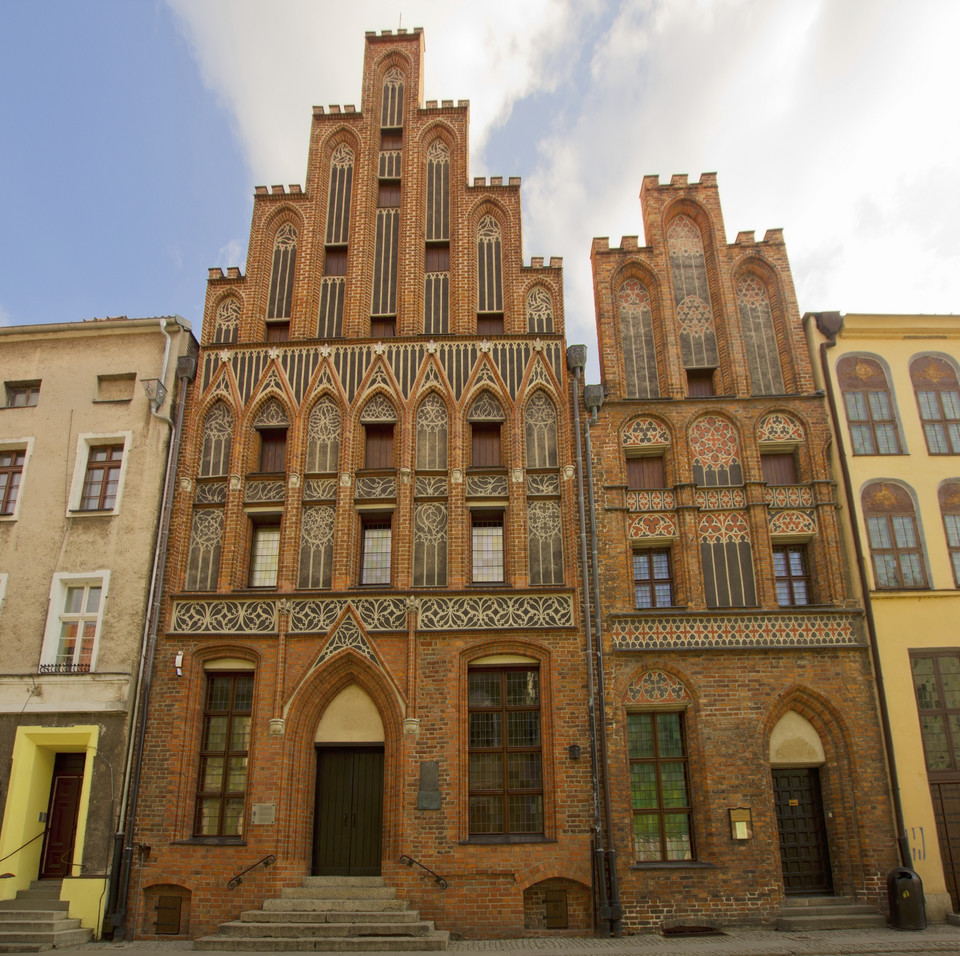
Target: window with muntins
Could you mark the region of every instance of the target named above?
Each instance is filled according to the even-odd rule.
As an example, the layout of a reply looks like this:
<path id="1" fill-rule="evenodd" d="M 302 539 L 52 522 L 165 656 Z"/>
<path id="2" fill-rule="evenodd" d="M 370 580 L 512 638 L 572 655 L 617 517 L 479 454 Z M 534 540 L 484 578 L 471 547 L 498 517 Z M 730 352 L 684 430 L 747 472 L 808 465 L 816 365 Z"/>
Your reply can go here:
<path id="1" fill-rule="evenodd" d="M 238 837 L 242 835 L 254 680 L 253 674 L 207 674 L 204 702 L 194 832 L 196 836 Z"/>
<path id="2" fill-rule="evenodd" d="M 222 476 L 227 474 L 229 470 L 233 427 L 233 417 L 227 406 L 222 402 L 216 402 L 205 415 L 202 431 L 201 457 L 199 475 L 203 477 Z"/>
<path id="3" fill-rule="evenodd" d="M 683 713 L 628 713 L 627 721 L 634 858 L 638 863 L 692 860 L 694 856 L 692 810 Z"/>
<path id="4" fill-rule="evenodd" d="M 845 356 L 837 363 L 837 375 L 844 401 L 854 455 L 895 455 L 901 453 L 898 428 L 893 401 L 885 372 L 879 362 L 862 356 Z"/>
<path id="5" fill-rule="evenodd" d="M 472 516 L 472 582 L 477 583 L 503 583 L 505 574 L 504 553 L 504 521 L 502 512 L 475 512 Z"/>
<path id="6" fill-rule="evenodd" d="M 866 522 L 876 587 L 882 589 L 927 588 L 927 583 L 922 545 L 917 525 L 913 500 L 904 488 L 891 482 L 879 482 L 867 486 L 862 493 L 862 504 Z"/>
<path id="7" fill-rule="evenodd" d="M 960 482 L 945 482 L 939 489 L 938 495 L 955 585 L 960 588 Z"/>
<path id="8" fill-rule="evenodd" d="M 297 230 L 291 223 L 285 223 L 278 229 L 274 243 L 272 268 L 266 317 L 268 321 L 276 319 L 290 319 L 297 248 Z"/>
<path id="9" fill-rule="evenodd" d="M 427 395 L 419 407 L 416 420 L 416 470 L 445 470 L 447 465 L 448 417 L 445 404 L 437 394 Z"/>
<path id="10" fill-rule="evenodd" d="M 276 587 L 278 575 L 281 529 L 279 518 L 275 516 L 259 518 L 252 523 L 249 583 L 249 587 Z"/>
<path id="11" fill-rule="evenodd" d="M 806 547 L 802 545 L 789 545 L 791 546 L 774 547 L 773 553 L 775 580 L 779 606 L 798 606 L 810 604 L 810 586 Z"/>
<path id="12" fill-rule="evenodd" d="M 960 454 L 960 387 L 955 370 L 951 364 L 941 358 L 926 356 L 913 361 L 910 367 L 911 375 L 928 451 L 932 455 Z"/>
<path id="13" fill-rule="evenodd" d="M 41 666 L 41 672 L 54 673 L 86 673 L 92 669 L 93 656 L 102 609 L 102 582 L 98 580 L 87 583 L 68 584 L 63 591 L 63 603 L 59 616 L 59 637 L 54 663 Z"/>
<path id="14" fill-rule="evenodd" d="M 15 513 L 26 457 L 26 449 L 1 449 L 0 454 L 0 515 L 8 516 Z"/>
<path id="15" fill-rule="evenodd" d="M 501 231 L 500 224 L 490 215 L 482 217 L 478 227 L 477 245 L 478 257 L 478 299 L 477 303 L 478 321 L 478 332 L 496 332 L 497 327 L 503 331 L 503 299 Z M 480 329 L 479 322 L 484 322 L 484 328 Z"/>
<path id="16" fill-rule="evenodd" d="M 360 583 L 364 585 L 372 585 L 389 586 L 391 580 L 392 524 L 390 517 L 376 516 L 362 518 L 362 545 Z"/>
<path id="17" fill-rule="evenodd" d="M 518 666 L 506 668 L 471 668 L 468 673 L 468 759 L 469 763 L 468 810 L 470 837 L 516 839 L 542 834 L 544 830 L 544 812 L 539 669 Z"/>
<path id="18" fill-rule="evenodd" d="M 784 389 L 778 346 L 768 292 L 763 282 L 754 275 L 744 275 L 737 283 L 737 299 L 753 395 L 782 394 Z"/>
<path id="19" fill-rule="evenodd" d="M 617 306 L 619 315 L 624 367 L 624 394 L 629 398 L 654 398 L 659 396 L 659 381 L 652 312 L 649 294 L 644 284 L 635 279 L 628 279 L 620 287 L 617 293 Z"/>
<path id="20" fill-rule="evenodd" d="M 653 549 L 633 552 L 633 567 L 635 607 L 641 609 L 668 607 L 673 606 L 673 582 L 669 549 Z"/>
<path id="21" fill-rule="evenodd" d="M 6 407 L 32 407 L 38 404 L 41 382 L 36 380 L 28 382 L 5 382 L 6 402 Z"/>
<path id="22" fill-rule="evenodd" d="M 334 402 L 328 399 L 322 399 L 313 406 L 308 419 L 306 472 L 311 473 L 333 473 L 338 470 L 339 444 L 341 421 L 340 411 Z"/>
<path id="23" fill-rule="evenodd" d="M 124 445 L 120 444 L 91 446 L 89 449 L 86 468 L 79 506 L 80 511 L 112 510 L 115 506 L 123 458 Z"/>
<path id="24" fill-rule="evenodd" d="M 960 648 L 947 648 L 940 650 L 917 650 L 910 653 L 911 665 L 927 770 L 932 780 L 939 779 L 960 780 L 960 690 Z"/>
<path id="25" fill-rule="evenodd" d="M 197 508 L 193 516 L 185 585 L 186 590 L 208 591 L 217 589 L 224 525 L 224 508 Z"/>
<path id="26" fill-rule="evenodd" d="M 685 215 L 677 215 L 666 229 L 676 314 L 679 326 L 683 368 L 692 369 L 718 367 L 719 362 L 716 336 L 703 242 L 699 227 L 693 219 Z"/>

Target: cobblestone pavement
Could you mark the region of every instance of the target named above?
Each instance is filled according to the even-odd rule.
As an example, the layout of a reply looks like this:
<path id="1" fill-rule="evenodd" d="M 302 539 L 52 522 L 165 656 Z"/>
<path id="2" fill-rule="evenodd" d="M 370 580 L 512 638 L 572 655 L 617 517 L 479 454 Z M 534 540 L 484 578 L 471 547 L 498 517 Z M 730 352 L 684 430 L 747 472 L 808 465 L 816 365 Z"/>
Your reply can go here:
<path id="1" fill-rule="evenodd" d="M 731 929 L 710 937 L 671 938 L 654 934 L 627 936 L 621 938 L 569 937 L 451 941 L 448 952 L 460 954 L 504 952 L 527 952 L 541 956 L 575 954 L 677 956 L 837 956 L 864 954 L 871 956 L 894 956 L 916 953 L 960 955 L 960 927 L 938 924 L 921 931 L 906 932 L 891 929 L 802 932 L 779 932 L 757 929 Z M 112 950 L 124 956 L 163 956 L 193 949 L 189 941 L 172 940 L 160 942 L 127 941 L 114 943 L 107 941 L 86 944 L 62 950 L 80 956 L 109 956 Z M 407 951 L 404 956 L 419 956 Z"/>

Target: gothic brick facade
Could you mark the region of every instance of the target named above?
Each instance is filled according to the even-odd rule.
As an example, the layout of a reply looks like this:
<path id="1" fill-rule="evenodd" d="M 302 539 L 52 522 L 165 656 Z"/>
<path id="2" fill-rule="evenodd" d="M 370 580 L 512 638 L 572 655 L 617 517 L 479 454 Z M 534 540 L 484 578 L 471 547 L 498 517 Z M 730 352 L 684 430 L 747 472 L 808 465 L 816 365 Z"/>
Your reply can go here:
<path id="1" fill-rule="evenodd" d="M 586 743 L 584 653 L 579 635 L 572 437 L 568 422 L 561 261 L 521 261 L 519 180 L 468 180 L 468 104 L 422 102 L 422 32 L 367 34 L 361 105 L 313 110 L 306 185 L 256 189 L 246 272 L 210 270 L 198 374 L 187 402 L 141 786 L 127 914 L 136 936 L 198 936 L 313 873 L 379 873 L 439 928 L 474 936 L 517 935 L 546 926 L 544 899 L 559 889 L 567 893 L 567 931 L 590 930 L 589 760 L 570 749 Z M 443 890 L 423 870 L 399 864 L 405 853 L 446 878 Z M 277 859 L 228 889 L 230 877 L 270 855 Z M 177 922 L 157 916 L 160 897 L 180 912 Z"/>
<path id="2" fill-rule="evenodd" d="M 599 558 L 599 626 L 604 652 L 610 798 L 624 929 L 638 930 L 678 924 L 771 920 L 788 894 L 840 893 L 883 906 L 885 873 L 898 860 L 863 612 L 847 574 L 830 459 L 830 429 L 823 394 L 816 391 L 782 235 L 773 229 L 760 242 L 749 232 L 727 244 L 715 176 L 706 173 L 697 184 L 676 175 L 668 185 L 646 176 L 640 196 L 647 245 L 625 236 L 619 249 L 595 238 L 592 257 L 604 396 L 590 430 Z"/>

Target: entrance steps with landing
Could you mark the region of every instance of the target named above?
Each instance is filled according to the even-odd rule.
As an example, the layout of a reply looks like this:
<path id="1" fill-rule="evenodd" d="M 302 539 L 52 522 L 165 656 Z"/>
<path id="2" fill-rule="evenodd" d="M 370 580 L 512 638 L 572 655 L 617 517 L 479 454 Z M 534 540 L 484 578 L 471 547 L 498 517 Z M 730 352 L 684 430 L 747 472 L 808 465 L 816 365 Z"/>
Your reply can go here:
<path id="1" fill-rule="evenodd" d="M 260 910 L 244 911 L 238 920 L 220 925 L 218 934 L 194 940 L 193 949 L 205 951 L 314 952 L 436 951 L 447 949 L 449 933 L 435 930 L 432 922 L 420 920 L 418 913 L 397 897 L 395 889 L 385 886 L 381 877 L 305 877 L 302 887 L 283 889 L 279 898 L 266 900 Z"/>
<path id="2" fill-rule="evenodd" d="M 876 929 L 886 927 L 886 920 L 872 905 L 855 903 L 848 897 L 813 896 L 809 897 L 788 897 L 777 921 L 777 931 L 792 932 L 810 930 Z"/>
<path id="3" fill-rule="evenodd" d="M 69 902 L 60 900 L 61 881 L 56 880 L 33 881 L 28 889 L 19 891 L 16 898 L 0 901 L 0 953 L 32 953 L 73 946 L 88 942 L 92 939 L 93 931 L 81 927 L 81 920 L 68 917 Z"/>

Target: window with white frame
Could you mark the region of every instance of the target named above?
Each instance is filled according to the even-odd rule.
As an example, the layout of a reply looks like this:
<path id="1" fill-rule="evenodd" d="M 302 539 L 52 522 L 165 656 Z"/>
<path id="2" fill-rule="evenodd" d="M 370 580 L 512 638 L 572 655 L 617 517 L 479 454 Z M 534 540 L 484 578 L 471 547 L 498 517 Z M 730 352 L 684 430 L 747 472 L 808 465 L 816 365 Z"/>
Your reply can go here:
<path id="1" fill-rule="evenodd" d="M 0 519 L 16 519 L 18 515 L 26 470 L 32 449 L 33 438 L 0 442 Z"/>
<path id="2" fill-rule="evenodd" d="M 108 589 L 110 571 L 100 570 L 84 574 L 55 574 L 52 582 L 47 623 L 39 670 L 42 673 L 88 673 L 95 669 L 104 608 Z"/>
<path id="3" fill-rule="evenodd" d="M 111 434 L 81 434 L 78 440 L 73 479 L 69 501 L 69 513 L 74 514 L 91 513 L 102 514 L 115 514 L 119 512 L 132 437 L 132 432 L 119 432 Z"/>

